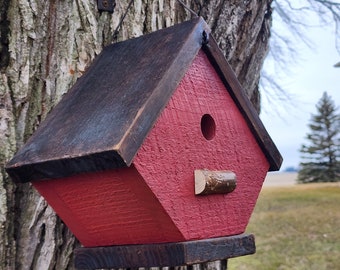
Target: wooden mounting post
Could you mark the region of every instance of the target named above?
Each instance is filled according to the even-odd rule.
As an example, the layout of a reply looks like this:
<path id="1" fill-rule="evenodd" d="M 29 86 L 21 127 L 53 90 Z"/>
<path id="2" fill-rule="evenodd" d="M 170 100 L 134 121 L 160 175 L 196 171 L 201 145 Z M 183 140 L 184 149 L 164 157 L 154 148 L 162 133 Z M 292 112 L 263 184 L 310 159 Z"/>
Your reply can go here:
<path id="1" fill-rule="evenodd" d="M 185 265 L 189 265 L 232 258 L 256 253 L 255 243 L 253 234 L 247 234 L 233 236 L 193 241 L 173 243 L 115 246 L 87 248 L 79 248 L 75 250 L 75 268 L 80 269 L 134 268 L 141 267 L 171 267 Z"/>

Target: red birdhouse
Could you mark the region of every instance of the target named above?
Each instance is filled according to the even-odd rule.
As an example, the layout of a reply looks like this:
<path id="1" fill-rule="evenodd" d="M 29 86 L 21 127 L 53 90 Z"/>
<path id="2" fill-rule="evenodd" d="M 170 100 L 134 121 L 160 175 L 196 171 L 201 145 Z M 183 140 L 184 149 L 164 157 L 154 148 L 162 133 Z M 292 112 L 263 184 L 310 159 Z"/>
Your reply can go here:
<path id="1" fill-rule="evenodd" d="M 97 57 L 92 65 L 52 111 L 26 144 L 7 165 L 7 171 L 15 182 L 31 182 L 67 225 L 84 246 L 89 247 L 128 244 L 176 242 L 240 234 L 244 232 L 268 170 L 279 170 L 282 159 L 234 74 L 214 40 L 207 25 L 200 17 L 193 20 L 134 39 L 110 45 Z"/>

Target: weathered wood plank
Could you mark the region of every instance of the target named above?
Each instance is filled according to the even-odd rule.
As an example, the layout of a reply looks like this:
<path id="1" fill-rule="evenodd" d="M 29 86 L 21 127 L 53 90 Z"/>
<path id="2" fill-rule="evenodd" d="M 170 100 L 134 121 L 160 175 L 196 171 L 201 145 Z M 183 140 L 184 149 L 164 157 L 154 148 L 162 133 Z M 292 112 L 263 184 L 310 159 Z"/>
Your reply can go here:
<path id="1" fill-rule="evenodd" d="M 201 17 L 139 38 L 107 46 L 95 60 L 91 66 L 70 90 L 40 126 L 27 143 L 14 157 L 7 165 L 7 171 L 16 182 L 25 182 L 42 179 L 63 177 L 78 173 L 129 166 L 150 130 L 172 95 L 186 71 L 202 46 L 203 31 L 210 32 L 207 25 Z M 234 73 L 212 37 L 209 43 L 203 47 L 208 56 L 221 76 L 235 102 L 242 112 L 271 165 L 270 170 L 278 170 L 282 162 L 282 158 L 264 127 L 255 110 L 247 97 Z"/>
<path id="2" fill-rule="evenodd" d="M 7 170 L 15 182 L 25 182 L 42 179 L 63 177 L 82 172 L 95 171 L 120 167 L 129 166 L 142 143 L 163 109 L 201 47 L 203 29 L 208 27 L 201 17 L 175 26 L 137 38 L 107 46 L 95 60 L 87 71 L 68 92 L 40 126 L 27 143 L 14 157 L 7 165 Z"/>
<path id="3" fill-rule="evenodd" d="M 161 244 L 137 245 L 116 246 L 92 248 L 79 248 L 75 250 L 75 268 L 80 269 L 120 268 L 149 267 L 157 266 L 161 267 L 166 266 L 171 266 L 190 265 L 209 261 L 222 260 L 255 253 L 256 249 L 254 235 L 248 234 L 234 236 L 193 241 Z"/>

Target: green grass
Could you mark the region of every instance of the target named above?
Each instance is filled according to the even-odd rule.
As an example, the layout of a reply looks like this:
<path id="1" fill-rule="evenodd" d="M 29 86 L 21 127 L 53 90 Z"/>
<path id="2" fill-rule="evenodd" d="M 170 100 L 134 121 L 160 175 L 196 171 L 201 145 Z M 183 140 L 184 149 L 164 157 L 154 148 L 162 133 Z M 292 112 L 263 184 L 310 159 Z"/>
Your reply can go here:
<path id="1" fill-rule="evenodd" d="M 303 269 L 314 270 L 335 270 L 340 269 L 340 184 L 306 184 L 289 187 L 279 188 L 264 188 L 261 193 L 254 212 L 247 229 L 247 233 L 254 233 L 257 250 L 256 254 L 232 259 L 228 260 L 228 270 L 253 270 L 259 269 L 264 270 L 268 269 L 291 270 Z"/>

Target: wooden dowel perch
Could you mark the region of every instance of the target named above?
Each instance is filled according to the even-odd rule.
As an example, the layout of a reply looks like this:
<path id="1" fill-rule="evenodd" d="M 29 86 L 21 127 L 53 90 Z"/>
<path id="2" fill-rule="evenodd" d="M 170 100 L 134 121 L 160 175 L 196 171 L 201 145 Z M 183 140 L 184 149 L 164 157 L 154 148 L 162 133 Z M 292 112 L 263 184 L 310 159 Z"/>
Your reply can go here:
<path id="1" fill-rule="evenodd" d="M 236 174 L 230 171 L 210 171 L 205 169 L 203 170 L 195 170 L 195 195 L 220 194 L 224 194 L 232 192 L 236 187 Z"/>

